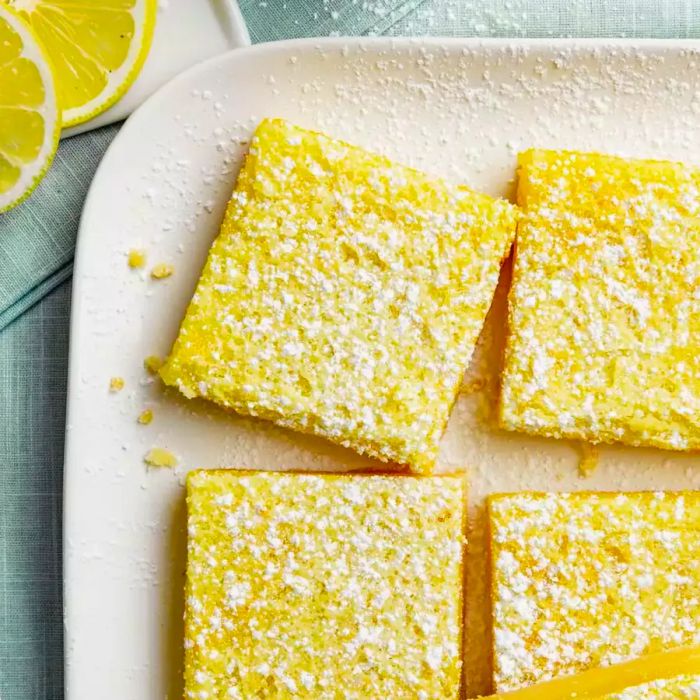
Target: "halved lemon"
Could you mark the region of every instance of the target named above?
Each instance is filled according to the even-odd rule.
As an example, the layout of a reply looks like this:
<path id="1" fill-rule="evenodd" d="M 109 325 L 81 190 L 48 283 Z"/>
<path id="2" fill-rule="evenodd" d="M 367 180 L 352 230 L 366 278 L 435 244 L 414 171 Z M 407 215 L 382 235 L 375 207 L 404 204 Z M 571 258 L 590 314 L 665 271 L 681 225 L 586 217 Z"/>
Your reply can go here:
<path id="1" fill-rule="evenodd" d="M 8 3 L 30 23 L 52 60 L 62 112 L 63 126 L 69 126 L 84 122 L 114 104 L 126 91 L 136 78 L 147 56 L 154 30 L 157 0 L 2 0 Z"/>
<path id="2" fill-rule="evenodd" d="M 29 26 L 16 13 L 0 3 L 0 213 L 17 204 L 30 194 L 48 168 L 57 148 L 60 131 L 60 115 L 54 81 L 48 57 Z"/>

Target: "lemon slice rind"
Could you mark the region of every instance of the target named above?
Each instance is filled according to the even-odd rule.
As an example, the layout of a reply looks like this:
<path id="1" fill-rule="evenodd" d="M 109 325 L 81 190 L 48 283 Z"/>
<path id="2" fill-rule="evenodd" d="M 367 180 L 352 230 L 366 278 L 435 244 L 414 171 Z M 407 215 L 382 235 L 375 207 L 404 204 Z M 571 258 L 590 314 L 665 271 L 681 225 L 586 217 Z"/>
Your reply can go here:
<path id="1" fill-rule="evenodd" d="M 83 123 L 106 110 L 118 101 L 122 97 L 135 81 L 139 74 L 147 57 L 153 38 L 157 8 L 157 0 L 141 0 L 139 6 L 142 10 L 142 16 L 135 14 L 135 24 L 136 32 L 132 40 L 128 57 L 119 69 L 110 75 L 106 88 L 92 100 L 81 106 L 64 110 L 62 117 L 63 127 L 68 127 Z"/>
<path id="2" fill-rule="evenodd" d="M 50 165 L 57 150 L 61 129 L 60 111 L 54 77 L 49 56 L 31 27 L 16 12 L 0 2 L 0 15 L 18 35 L 22 42 L 22 57 L 31 61 L 36 67 L 41 78 L 45 94 L 43 104 L 39 107 L 31 109 L 43 117 L 44 124 L 44 138 L 38 154 L 31 162 L 18 164 L 21 172 L 19 178 L 6 192 L 0 193 L 0 214 L 18 205 L 30 195 L 44 176 Z"/>
<path id="3" fill-rule="evenodd" d="M 62 116 L 63 128 L 83 123 L 106 110 L 120 99 L 136 80 L 149 52 L 154 32 L 158 0 L 135 0 L 133 8 L 126 7 L 129 3 L 105 1 L 84 5 L 86 13 L 103 10 L 107 16 L 112 10 L 129 13 L 133 19 L 134 34 L 129 40 L 128 50 L 122 63 L 112 70 L 108 69 L 94 52 L 95 46 L 88 46 L 96 38 L 87 34 L 88 44 L 81 43 L 80 31 L 74 36 L 72 32 L 84 23 L 85 18 L 81 16 L 82 2 L 74 3 L 69 0 L 0 0 L 0 3 L 9 1 L 25 20 L 31 24 L 50 55 L 55 58 L 54 72 L 59 92 L 69 84 L 61 81 L 66 67 L 61 59 L 70 56 L 66 51 L 66 41 L 74 46 L 73 64 L 70 70 L 77 72 L 79 82 L 81 67 L 88 74 L 94 70 L 105 76 L 106 82 L 100 91 L 84 103 L 68 106 L 65 100 Z M 80 20 L 71 17 L 76 12 Z M 105 47 L 109 52 L 109 43 Z"/>

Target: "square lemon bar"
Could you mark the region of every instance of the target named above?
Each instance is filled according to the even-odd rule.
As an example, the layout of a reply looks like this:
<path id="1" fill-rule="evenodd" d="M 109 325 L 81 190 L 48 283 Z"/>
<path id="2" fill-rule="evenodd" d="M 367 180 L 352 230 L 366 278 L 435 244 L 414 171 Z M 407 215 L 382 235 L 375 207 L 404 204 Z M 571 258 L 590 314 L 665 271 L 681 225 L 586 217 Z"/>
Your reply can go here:
<path id="1" fill-rule="evenodd" d="M 544 493 L 520 493 L 492 496 L 488 502 L 490 526 L 491 574 L 494 638 L 494 683 L 499 693 L 598 666 L 605 666 L 657 651 L 700 642 L 700 492 L 578 493 L 566 494 Z"/>
<path id="2" fill-rule="evenodd" d="M 364 700 L 369 698 L 458 699 L 460 690 L 465 481 L 457 476 L 403 477 L 202 470 L 190 473 L 187 484 L 188 536 L 185 648 L 185 696 L 189 699 L 295 698 Z"/>
<path id="3" fill-rule="evenodd" d="M 299 431 L 313 433 L 383 460 L 407 465 L 417 472 L 430 471 L 437 457 L 438 444 L 496 287 L 502 260 L 508 254 L 515 232 L 516 210 L 512 205 L 442 181 L 347 144 L 278 120 L 266 120 L 258 127 L 224 219 L 176 341 L 161 374 L 164 381 L 179 388 L 188 397 L 202 396 L 241 413 L 266 418 Z"/>
<path id="4" fill-rule="evenodd" d="M 500 421 L 505 428 L 556 437 L 578 438 L 592 442 L 620 442 L 679 450 L 700 449 L 700 171 L 678 163 L 620 158 L 586 153 L 531 150 L 519 156 L 518 202 L 525 211 L 518 228 L 514 271 L 509 306 L 509 330 L 502 383 Z"/>

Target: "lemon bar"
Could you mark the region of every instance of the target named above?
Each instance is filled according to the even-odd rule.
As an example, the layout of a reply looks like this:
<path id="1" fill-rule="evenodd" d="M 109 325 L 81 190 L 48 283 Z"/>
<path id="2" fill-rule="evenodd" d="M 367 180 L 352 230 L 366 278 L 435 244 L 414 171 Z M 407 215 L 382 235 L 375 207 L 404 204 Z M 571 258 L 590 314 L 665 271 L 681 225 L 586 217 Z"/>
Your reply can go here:
<path id="1" fill-rule="evenodd" d="M 510 204 L 440 181 L 361 149 L 279 120 L 266 120 L 258 127 L 223 221 L 177 339 L 161 374 L 166 384 L 177 386 L 187 397 L 203 397 L 241 413 L 262 417 L 298 431 L 317 434 L 366 454 L 428 473 L 436 460 L 439 441 L 494 292 L 502 260 L 509 251 L 515 232 L 516 209 Z"/>
<path id="2" fill-rule="evenodd" d="M 465 480 L 458 476 L 404 477 L 199 470 L 190 474 L 187 481 L 188 535 L 185 648 L 186 699 L 296 698 L 364 700 L 368 698 L 458 698 L 460 689 Z"/>
<path id="3" fill-rule="evenodd" d="M 684 645 L 700 644 L 700 491 L 681 492 L 591 493 L 520 493 L 492 496 L 488 502 L 490 527 L 491 571 L 495 687 L 499 693 L 598 666 L 617 663 L 646 654 Z"/>
<path id="4" fill-rule="evenodd" d="M 609 667 L 592 669 L 579 674 L 531 686 L 525 689 L 494 695 L 484 700 L 671 700 L 700 698 L 700 646 L 681 648 L 649 655 L 635 660 Z"/>
<path id="5" fill-rule="evenodd" d="M 518 228 L 499 419 L 505 428 L 549 436 L 575 438 L 593 442 L 619 442 L 678 450 L 700 449 L 700 171 L 672 162 L 636 160 L 586 153 L 531 150 L 519 156 L 518 202 L 525 211 Z"/>

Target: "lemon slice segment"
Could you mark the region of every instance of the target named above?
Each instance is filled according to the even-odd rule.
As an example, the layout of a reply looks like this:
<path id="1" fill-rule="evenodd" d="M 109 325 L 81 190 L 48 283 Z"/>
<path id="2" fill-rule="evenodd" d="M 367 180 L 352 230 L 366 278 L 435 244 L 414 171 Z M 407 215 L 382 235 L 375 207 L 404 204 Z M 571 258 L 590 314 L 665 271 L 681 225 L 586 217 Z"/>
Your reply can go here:
<path id="1" fill-rule="evenodd" d="M 60 117 L 55 86 L 49 59 L 30 27 L 12 10 L 0 2 L 0 212 L 7 210 L 28 196 L 46 172 L 56 151 L 60 130 Z"/>
<path id="2" fill-rule="evenodd" d="M 55 72 L 59 99 L 63 109 L 62 120 L 64 127 L 84 122 L 108 108 L 122 96 L 135 80 L 146 58 L 151 43 L 155 22 L 157 0 L 3 0 L 9 3 L 29 22 L 49 53 Z"/>

